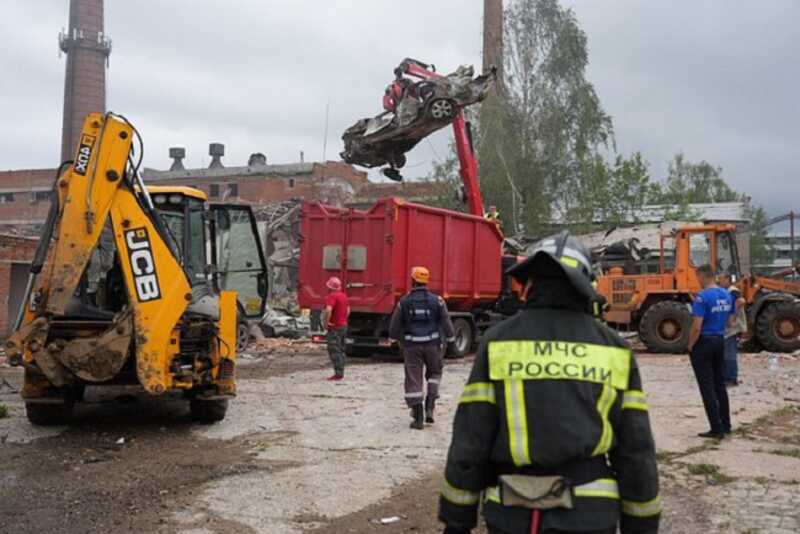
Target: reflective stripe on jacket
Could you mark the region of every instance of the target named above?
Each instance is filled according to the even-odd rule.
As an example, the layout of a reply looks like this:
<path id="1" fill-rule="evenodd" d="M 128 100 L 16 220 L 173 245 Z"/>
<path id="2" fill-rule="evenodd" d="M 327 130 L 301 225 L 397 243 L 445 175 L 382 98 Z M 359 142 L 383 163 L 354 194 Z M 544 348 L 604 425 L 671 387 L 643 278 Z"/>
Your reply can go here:
<path id="1" fill-rule="evenodd" d="M 543 516 L 542 530 L 599 530 L 619 524 L 622 533 L 657 532 L 660 514 L 657 468 L 646 400 L 636 362 L 626 344 L 615 333 L 586 313 L 563 309 L 532 308 L 526 310 L 489 330 L 483 339 L 457 409 L 440 504 L 440 518 L 449 525 L 467 530 L 477 525 L 477 510 L 483 494 L 485 516 L 494 527 L 511 532 L 523 532 L 530 520 L 529 510 L 502 507 L 496 487 L 500 473 L 563 475 L 573 483 L 574 508 L 548 510 Z"/>

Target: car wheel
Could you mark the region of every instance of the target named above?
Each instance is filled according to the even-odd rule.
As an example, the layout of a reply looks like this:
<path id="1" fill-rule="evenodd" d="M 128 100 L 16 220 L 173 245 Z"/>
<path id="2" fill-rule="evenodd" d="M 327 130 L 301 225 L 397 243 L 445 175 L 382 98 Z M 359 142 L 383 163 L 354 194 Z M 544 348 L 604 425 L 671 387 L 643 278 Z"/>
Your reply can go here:
<path id="1" fill-rule="evenodd" d="M 249 323 L 245 320 L 239 320 L 237 323 L 237 341 L 236 339 L 237 347 L 237 353 L 244 352 L 249 344 L 250 338 L 250 328 Z"/>
<path id="2" fill-rule="evenodd" d="M 455 107 L 452 101 L 445 99 L 435 99 L 430 104 L 428 108 L 428 115 L 434 120 L 439 121 L 452 119 L 455 115 Z"/>

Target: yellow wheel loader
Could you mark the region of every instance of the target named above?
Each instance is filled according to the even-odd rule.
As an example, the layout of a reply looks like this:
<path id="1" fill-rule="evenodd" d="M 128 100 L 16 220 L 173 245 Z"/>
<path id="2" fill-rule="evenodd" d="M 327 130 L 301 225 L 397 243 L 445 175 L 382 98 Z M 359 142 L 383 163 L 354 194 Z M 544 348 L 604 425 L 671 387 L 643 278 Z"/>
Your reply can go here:
<path id="1" fill-rule="evenodd" d="M 235 379 L 237 344 L 246 333 L 246 319 L 262 316 L 266 293 L 266 265 L 253 214 L 249 207 L 208 203 L 204 192 L 188 187 L 146 186 L 139 172 L 143 151 L 141 136 L 124 117 L 112 113 L 88 115 L 74 161 L 62 164 L 57 173 L 51 206 L 28 278 L 25 300 L 5 348 L 11 364 L 24 367 L 23 395 L 29 420 L 34 424 L 62 424 L 68 422 L 75 403 L 81 401 L 86 386 L 139 384 L 153 396 L 181 391 L 189 401 L 193 418 L 203 423 L 223 420 L 229 399 L 236 395 Z"/>

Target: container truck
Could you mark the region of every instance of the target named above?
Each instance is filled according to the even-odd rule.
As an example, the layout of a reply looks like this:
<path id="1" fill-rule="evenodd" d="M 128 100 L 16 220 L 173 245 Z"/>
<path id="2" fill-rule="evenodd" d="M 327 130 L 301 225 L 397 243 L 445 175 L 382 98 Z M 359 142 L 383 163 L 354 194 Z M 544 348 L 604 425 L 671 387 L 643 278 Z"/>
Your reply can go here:
<path id="1" fill-rule="evenodd" d="M 503 235 L 497 223 L 478 216 L 388 198 L 380 200 L 366 211 L 330 207 L 317 202 L 305 202 L 302 211 L 298 299 L 303 308 L 322 309 L 327 291 L 324 284 L 331 275 L 341 277 L 352 308 L 346 348 L 351 355 L 393 346 L 388 337 L 389 319 L 398 301 L 410 288 L 410 269 L 417 264 L 425 266 L 431 270 L 430 290 L 444 298 L 453 319 L 456 336 L 447 353 L 458 358 L 468 353 L 479 334 L 496 322 L 517 310 L 519 289 L 503 274 L 518 258 L 502 254 Z"/>

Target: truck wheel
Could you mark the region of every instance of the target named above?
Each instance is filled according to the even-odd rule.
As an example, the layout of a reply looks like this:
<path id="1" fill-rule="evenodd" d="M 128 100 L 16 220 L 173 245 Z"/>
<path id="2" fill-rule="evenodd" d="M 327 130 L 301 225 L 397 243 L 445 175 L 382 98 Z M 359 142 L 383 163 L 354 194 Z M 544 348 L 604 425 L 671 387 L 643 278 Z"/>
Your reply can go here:
<path id="1" fill-rule="evenodd" d="M 447 353 L 447 358 L 461 358 L 470 352 L 474 340 L 473 327 L 471 322 L 463 318 L 456 318 L 453 322 L 455 333 L 455 340 L 448 344 Z"/>
<path id="2" fill-rule="evenodd" d="M 228 399 L 218 400 L 209 400 L 191 399 L 190 404 L 190 408 L 192 419 L 198 423 L 209 424 L 221 421 L 225 418 L 228 406 Z"/>
<path id="3" fill-rule="evenodd" d="M 800 349 L 800 303 L 792 301 L 777 301 L 767 305 L 765 309 L 760 313 L 756 322 L 756 331 L 759 342 L 769 351 L 782 352 L 793 352 Z"/>
<path id="4" fill-rule="evenodd" d="M 74 403 L 70 401 L 66 401 L 61 404 L 53 404 L 30 402 L 25 403 L 27 418 L 32 425 L 43 426 L 66 425 L 70 420 L 73 412 Z"/>
<path id="5" fill-rule="evenodd" d="M 346 356 L 350 357 L 359 358 L 368 358 L 372 356 L 375 351 L 373 349 L 365 347 L 359 347 L 351 345 L 346 345 L 344 352 Z"/>
<path id="6" fill-rule="evenodd" d="M 651 306 L 645 313 L 640 323 L 639 330 L 640 337 L 651 353 L 685 353 L 687 348 L 691 325 L 691 315 L 686 305 L 677 301 L 662 301 Z"/>

